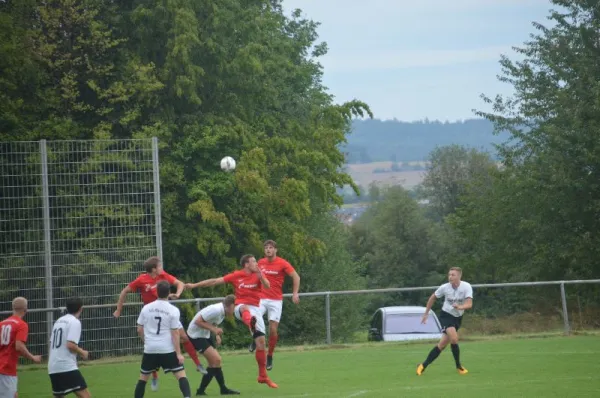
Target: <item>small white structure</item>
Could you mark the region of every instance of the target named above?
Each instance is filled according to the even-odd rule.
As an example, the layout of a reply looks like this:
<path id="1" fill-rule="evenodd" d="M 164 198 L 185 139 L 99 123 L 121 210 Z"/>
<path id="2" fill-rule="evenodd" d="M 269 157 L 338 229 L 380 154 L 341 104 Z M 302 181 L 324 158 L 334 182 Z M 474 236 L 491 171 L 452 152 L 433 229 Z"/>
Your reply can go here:
<path id="1" fill-rule="evenodd" d="M 427 339 L 440 339 L 442 335 L 441 326 L 436 314 L 431 310 L 426 323 L 422 325 L 421 320 L 426 308 L 421 306 L 391 306 L 378 308 L 371 319 L 368 337 L 368 341 L 401 341 Z"/>

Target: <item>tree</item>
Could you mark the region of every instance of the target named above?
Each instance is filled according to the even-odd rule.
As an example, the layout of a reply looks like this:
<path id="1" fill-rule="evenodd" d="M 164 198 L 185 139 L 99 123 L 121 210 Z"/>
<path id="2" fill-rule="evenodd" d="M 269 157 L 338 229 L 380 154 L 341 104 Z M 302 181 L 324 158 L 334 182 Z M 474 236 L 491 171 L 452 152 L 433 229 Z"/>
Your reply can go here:
<path id="1" fill-rule="evenodd" d="M 600 95 L 600 89 L 595 82 L 600 72 L 600 65 L 597 61 L 600 48 L 600 17 L 596 3 L 571 0 L 553 0 L 552 4 L 562 8 L 550 12 L 549 20 L 555 24 L 550 28 L 534 22 L 538 33 L 516 51 L 524 58 L 520 61 L 513 61 L 504 55 L 501 60 L 503 74 L 499 79 L 514 86 L 514 95 L 510 97 L 497 96 L 494 100 L 484 96 L 484 100 L 493 105 L 493 112 L 477 112 L 493 122 L 497 131 L 510 131 L 511 140 L 500 146 L 499 153 L 518 189 L 512 193 L 513 208 L 527 209 L 526 219 L 513 226 L 518 235 L 526 228 L 533 231 L 521 248 L 524 263 L 530 261 L 539 278 L 588 278 L 600 275 L 597 259 L 600 254 L 600 239 L 596 232 L 600 227 L 600 185 L 598 181 L 600 170 L 600 139 L 597 132 L 600 127 L 600 116 L 595 105 Z"/>
<path id="2" fill-rule="evenodd" d="M 438 147 L 430 153 L 425 177 L 420 188 L 422 198 L 429 199 L 429 207 L 435 218 L 440 220 L 449 214 L 454 213 L 461 204 L 461 197 L 466 191 L 469 183 L 479 177 L 488 174 L 496 167 L 489 154 L 457 145 L 451 145 L 443 147 Z"/>
<path id="3" fill-rule="evenodd" d="M 430 283 L 434 285 L 441 282 L 446 271 L 442 256 L 445 251 L 443 229 L 432 221 L 426 218 L 421 208 L 405 189 L 399 186 L 388 188 L 382 192 L 383 199 L 373 205 L 352 225 L 350 246 L 356 261 L 363 266 L 368 288 L 379 288 L 413 286 L 420 286 Z M 373 305 L 380 305 L 393 299 L 388 298 L 382 302 L 375 297 Z M 421 295 L 409 295 L 416 301 Z"/>

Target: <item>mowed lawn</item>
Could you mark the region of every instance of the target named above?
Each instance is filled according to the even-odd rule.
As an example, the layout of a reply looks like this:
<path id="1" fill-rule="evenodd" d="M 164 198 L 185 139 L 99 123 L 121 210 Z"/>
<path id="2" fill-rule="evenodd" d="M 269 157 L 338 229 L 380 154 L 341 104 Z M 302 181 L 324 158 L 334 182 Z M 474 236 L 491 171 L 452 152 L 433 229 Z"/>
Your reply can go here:
<path id="1" fill-rule="evenodd" d="M 420 344 L 377 343 L 335 349 L 283 350 L 276 353 L 274 367 L 269 376 L 280 386 L 276 391 L 256 382 L 256 365 L 253 353 L 224 353 L 223 367 L 227 385 L 240 391 L 245 397 L 420 397 L 434 397 L 451 396 L 464 398 L 471 397 L 600 397 L 600 338 L 596 336 L 563 337 L 465 342 L 461 344 L 463 363 L 470 373 L 466 375 L 457 375 L 450 350 L 445 351 L 431 367 L 420 377 L 415 374 L 416 365 L 425 358 L 433 344 Z M 139 362 L 111 363 L 89 363 L 81 369 L 89 385 L 93 397 L 111 398 L 132 397 L 139 371 Z M 19 398 L 51 396 L 49 379 L 44 368 L 21 370 L 19 377 Z M 148 384 L 145 397 L 177 397 L 181 396 L 173 376 L 162 374 L 159 392 L 152 392 Z M 192 362 L 188 360 L 187 367 L 193 395 L 202 377 L 194 370 Z M 212 396 L 220 395 L 214 379 L 207 392 Z"/>

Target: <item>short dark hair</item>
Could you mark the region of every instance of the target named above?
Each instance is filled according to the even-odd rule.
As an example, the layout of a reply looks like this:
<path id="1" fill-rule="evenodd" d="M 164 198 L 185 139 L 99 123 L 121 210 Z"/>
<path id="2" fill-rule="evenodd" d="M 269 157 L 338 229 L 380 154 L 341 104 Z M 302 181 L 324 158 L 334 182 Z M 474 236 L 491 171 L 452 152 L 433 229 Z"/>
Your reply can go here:
<path id="1" fill-rule="evenodd" d="M 69 315 L 70 314 L 74 314 L 76 313 L 82 308 L 83 304 L 82 299 L 79 297 L 72 297 L 66 300 L 66 309 Z"/>
<path id="2" fill-rule="evenodd" d="M 255 258 L 255 256 L 251 254 L 247 254 L 243 256 L 242 256 L 240 260 L 240 266 L 245 267 L 246 264 L 250 262 L 250 259 Z"/>
<path id="3" fill-rule="evenodd" d="M 163 299 L 168 297 L 170 293 L 170 286 L 169 282 L 165 280 L 162 280 L 157 283 L 156 289 L 157 287 L 157 292 L 158 298 L 159 298 Z"/>
<path id="4" fill-rule="evenodd" d="M 158 266 L 161 262 L 160 258 L 157 256 L 152 256 L 145 261 L 143 265 L 144 265 L 145 270 L 147 273 L 151 273 L 154 269 L 158 267 Z"/>
<path id="5" fill-rule="evenodd" d="M 237 298 L 233 295 L 228 295 L 224 298 L 223 303 L 225 307 L 235 304 L 235 299 Z"/>
<path id="6" fill-rule="evenodd" d="M 263 247 L 265 247 L 269 245 L 274 246 L 272 247 L 277 248 L 277 244 L 276 243 L 274 240 L 266 240 L 265 242 L 264 240 Z"/>

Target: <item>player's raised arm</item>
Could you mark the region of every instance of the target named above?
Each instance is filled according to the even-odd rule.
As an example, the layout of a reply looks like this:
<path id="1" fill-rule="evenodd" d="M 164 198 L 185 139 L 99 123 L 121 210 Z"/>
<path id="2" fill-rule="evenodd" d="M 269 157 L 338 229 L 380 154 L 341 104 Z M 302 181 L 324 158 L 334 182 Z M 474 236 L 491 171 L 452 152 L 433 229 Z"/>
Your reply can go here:
<path id="1" fill-rule="evenodd" d="M 120 315 L 122 311 L 123 305 L 125 302 L 127 294 L 133 292 L 133 291 L 129 285 L 128 285 L 124 288 L 123 288 L 119 296 L 119 298 L 116 305 L 117 307 L 116 311 L 113 313 L 114 317 L 118 318 Z"/>
<path id="2" fill-rule="evenodd" d="M 184 285 L 186 289 L 190 289 L 199 288 L 209 287 L 218 285 L 226 283 L 223 277 L 218 277 L 220 278 L 214 278 L 205 280 L 195 283 L 187 283 Z"/>

